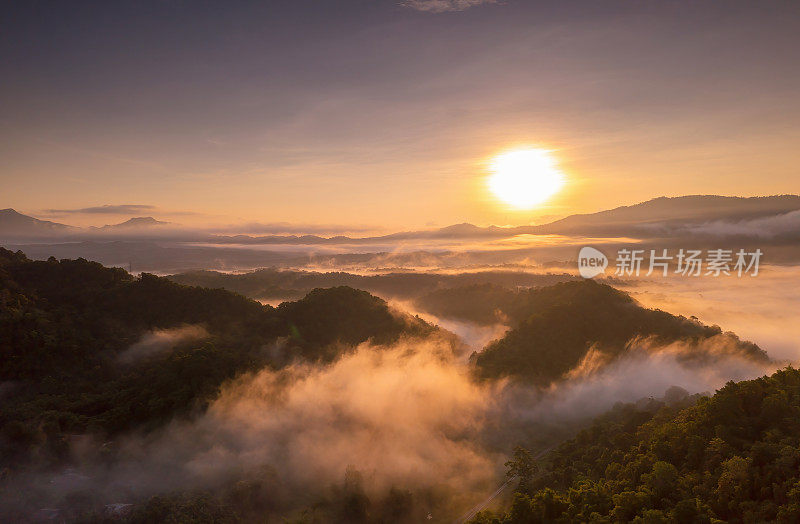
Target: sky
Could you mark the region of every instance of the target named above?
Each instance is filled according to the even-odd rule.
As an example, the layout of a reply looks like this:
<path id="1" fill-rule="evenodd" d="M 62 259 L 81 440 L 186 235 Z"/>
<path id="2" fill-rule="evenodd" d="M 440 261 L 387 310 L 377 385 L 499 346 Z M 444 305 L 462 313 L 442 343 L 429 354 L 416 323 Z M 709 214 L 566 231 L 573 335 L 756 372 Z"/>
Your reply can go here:
<path id="1" fill-rule="evenodd" d="M 184 224 L 229 224 L 247 222 L 337 225 L 344 230 L 432 227 L 464 222 L 481 225 L 538 223 L 569 214 L 596 211 L 658 197 L 689 194 L 760 195 L 800 193 L 800 101 L 800 2 L 686 1 L 376 0 L 223 2 L 164 0 L 122 2 L 15 2 L 0 15 L 0 206 L 74 225 L 116 223 L 133 216 L 149 216 Z M 567 181 L 560 193 L 532 210 L 516 210 L 496 199 L 487 189 L 487 167 L 496 154 L 521 146 L 548 149 Z"/>

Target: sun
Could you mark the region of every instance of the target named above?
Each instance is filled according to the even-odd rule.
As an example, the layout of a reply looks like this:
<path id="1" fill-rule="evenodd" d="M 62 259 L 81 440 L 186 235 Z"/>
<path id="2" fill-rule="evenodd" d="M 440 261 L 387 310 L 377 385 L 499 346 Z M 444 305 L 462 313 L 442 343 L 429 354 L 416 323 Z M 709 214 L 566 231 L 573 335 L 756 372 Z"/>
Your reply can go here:
<path id="1" fill-rule="evenodd" d="M 489 171 L 492 173 L 488 179 L 488 185 L 493 194 L 510 206 L 520 209 L 530 209 L 546 201 L 560 190 L 564 184 L 564 176 L 557 167 L 555 160 L 548 150 L 529 148 L 508 151 L 495 156 L 489 164 Z"/>

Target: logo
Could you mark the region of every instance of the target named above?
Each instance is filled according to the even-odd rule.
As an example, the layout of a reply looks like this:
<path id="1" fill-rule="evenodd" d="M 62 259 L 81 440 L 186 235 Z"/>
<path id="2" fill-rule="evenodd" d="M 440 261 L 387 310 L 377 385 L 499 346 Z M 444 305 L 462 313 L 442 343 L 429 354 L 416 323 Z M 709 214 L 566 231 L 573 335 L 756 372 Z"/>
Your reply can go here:
<path id="1" fill-rule="evenodd" d="M 605 254 L 593 247 L 585 246 L 579 251 L 578 262 L 579 272 L 582 277 L 589 279 L 604 273 L 606 268 L 608 265 L 608 260 Z"/>

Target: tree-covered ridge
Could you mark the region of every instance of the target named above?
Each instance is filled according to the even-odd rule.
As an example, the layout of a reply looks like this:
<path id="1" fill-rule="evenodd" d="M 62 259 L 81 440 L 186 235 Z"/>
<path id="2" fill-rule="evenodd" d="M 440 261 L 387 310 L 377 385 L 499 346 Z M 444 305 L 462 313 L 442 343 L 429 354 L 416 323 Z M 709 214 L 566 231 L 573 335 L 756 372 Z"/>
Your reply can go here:
<path id="1" fill-rule="evenodd" d="M 544 286 L 578 278 L 568 274 L 538 274 L 521 271 L 479 271 L 458 273 L 414 272 L 403 272 L 366 275 L 338 271 L 326 272 L 266 268 L 245 273 L 231 274 L 214 271 L 193 271 L 170 275 L 169 279 L 182 284 L 214 288 L 223 288 L 257 299 L 275 299 L 290 300 L 299 298 L 316 288 L 347 286 L 368 291 L 383 296 L 400 297 L 406 299 L 413 298 L 436 291 L 475 285 L 488 284 L 509 290 L 522 286 Z"/>
<path id="2" fill-rule="evenodd" d="M 589 280 L 560 283 L 552 286 L 527 290 L 523 299 L 515 302 L 512 317 L 523 319 L 501 339 L 494 342 L 472 357 L 479 376 L 486 378 L 509 376 L 544 385 L 560 378 L 578 365 L 590 349 L 594 348 L 612 358 L 624 353 L 630 340 L 649 336 L 654 343 L 663 344 L 678 341 L 696 342 L 722 334 L 718 326 L 706 326 L 695 320 L 639 306 L 629 295 L 612 287 Z M 735 351 L 743 357 L 764 361 L 768 360 L 766 354 L 754 344 L 740 341 L 732 334 L 727 335 L 734 341 Z"/>
<path id="3" fill-rule="evenodd" d="M 474 521 L 482 523 L 592 522 L 796 522 L 800 521 L 800 371 L 790 367 L 766 377 L 736 383 L 730 382 L 713 396 L 695 399 L 690 406 L 652 403 L 648 406 L 620 405 L 573 439 L 562 444 L 547 457 L 542 472 L 531 472 L 521 483 L 509 512 L 501 517 L 485 513 Z"/>
<path id="4" fill-rule="evenodd" d="M 242 296 L 220 290 L 211 290 L 178 285 L 165 279 L 144 273 L 138 280 L 121 269 L 107 267 L 81 259 L 67 260 L 29 261 L 20 253 L 15 254 L 0 248 L 0 295 L 3 301 L 2 324 L 3 335 L 1 379 L 5 380 L 74 374 L 99 363 L 107 354 L 133 343 L 143 331 L 185 324 L 205 324 L 211 331 L 223 330 L 270 339 L 286 331 L 274 311 Z"/>
<path id="5" fill-rule="evenodd" d="M 369 339 L 378 344 L 391 343 L 403 335 L 423 336 L 432 332 L 435 328 L 415 316 L 402 319 L 389 310 L 385 301 L 364 291 L 344 286 L 331 288 L 313 290 L 303 298 L 294 302 L 284 302 L 277 309 L 278 316 L 285 321 L 289 328 L 291 336 L 290 342 L 305 356 L 324 359 L 329 359 L 336 355 L 308 355 L 309 350 L 316 352 L 325 347 L 331 348 L 332 344 L 339 343 L 352 346 Z"/>
<path id="6" fill-rule="evenodd" d="M 174 418 L 203 408 L 224 382 L 242 373 L 267 366 L 278 367 L 298 358 L 331 361 L 350 346 L 366 341 L 391 342 L 401 336 L 427 333 L 434 329 L 419 319 L 404 318 L 391 312 L 384 301 L 365 292 L 343 287 L 314 291 L 305 299 L 275 309 L 229 291 L 186 286 L 147 273 L 136 279 L 120 268 L 107 268 L 84 259 L 36 261 L 0 248 L 0 380 L 3 408 L 0 412 L 0 465 L 30 462 L 35 456 L 57 461 L 67 451 L 66 439 L 69 434 L 90 432 L 108 435 L 135 429 L 147 431 Z M 123 365 L 118 357 L 146 334 L 186 326 L 201 325 L 205 336 L 196 339 L 175 341 L 170 350 Z M 281 346 L 279 357 L 267 348 Z"/>
<path id="7" fill-rule="evenodd" d="M 509 314 L 518 308 L 524 293 L 494 283 L 481 283 L 451 288 L 437 289 L 418 297 L 414 302 L 417 307 L 424 311 L 438 316 L 487 325 L 511 321 Z"/>

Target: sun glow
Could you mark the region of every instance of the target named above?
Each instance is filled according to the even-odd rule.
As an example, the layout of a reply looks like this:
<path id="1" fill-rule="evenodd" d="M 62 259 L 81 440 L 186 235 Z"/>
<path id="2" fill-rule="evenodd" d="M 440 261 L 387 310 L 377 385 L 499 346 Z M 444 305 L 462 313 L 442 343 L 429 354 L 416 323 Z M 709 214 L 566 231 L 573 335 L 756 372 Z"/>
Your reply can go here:
<path id="1" fill-rule="evenodd" d="M 530 209 L 550 198 L 561 189 L 564 184 L 564 177 L 557 167 L 554 159 L 548 150 L 527 148 L 513 150 L 499 154 L 492 159 L 489 168 L 492 174 L 488 179 L 488 185 L 493 194 L 508 205 L 521 209 Z"/>

